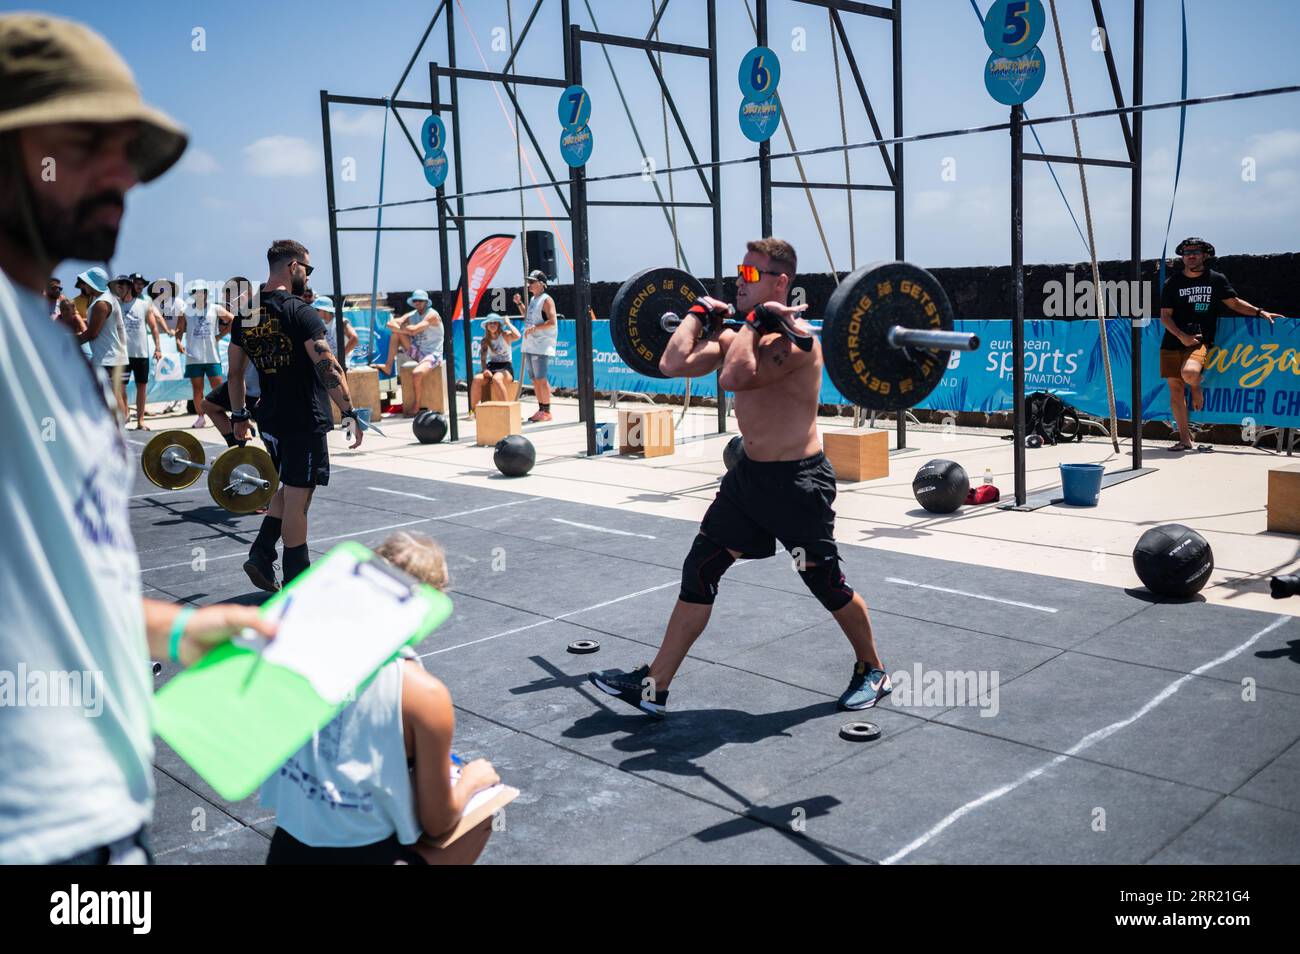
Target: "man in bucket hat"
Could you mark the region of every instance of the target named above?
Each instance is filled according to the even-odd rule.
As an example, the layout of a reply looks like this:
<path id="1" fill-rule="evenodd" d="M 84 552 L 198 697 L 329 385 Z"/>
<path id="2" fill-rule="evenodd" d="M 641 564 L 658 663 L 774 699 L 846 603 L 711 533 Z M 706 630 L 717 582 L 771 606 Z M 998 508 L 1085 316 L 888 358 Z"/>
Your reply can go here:
<path id="1" fill-rule="evenodd" d="M 0 718 L 0 863 L 129 863 L 149 860 L 146 832 L 153 801 L 150 656 L 189 665 L 244 626 L 267 632 L 254 607 L 214 606 L 197 609 L 142 598 L 139 564 L 127 517 L 133 465 L 100 370 L 87 365 L 66 326 L 49 320 L 43 293 L 49 276 L 63 259 L 107 261 L 114 253 L 126 193 L 139 182 L 155 179 L 178 160 L 187 138 L 174 121 L 143 104 L 127 66 L 105 40 L 80 24 L 40 14 L 0 14 L 0 399 L 13 426 L 6 429 L 6 452 L 0 458 L 0 537 L 6 541 L 6 570 L 0 574 L 0 598 L 7 620 L 0 632 L 0 672 L 21 675 L 23 689 L 42 680 L 67 687 L 61 698 L 6 695 Z"/>

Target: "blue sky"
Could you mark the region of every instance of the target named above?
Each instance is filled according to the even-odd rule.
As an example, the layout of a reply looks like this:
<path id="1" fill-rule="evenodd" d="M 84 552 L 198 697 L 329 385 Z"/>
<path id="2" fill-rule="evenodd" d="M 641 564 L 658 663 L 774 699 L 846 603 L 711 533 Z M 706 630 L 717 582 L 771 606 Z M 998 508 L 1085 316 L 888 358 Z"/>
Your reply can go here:
<path id="1" fill-rule="evenodd" d="M 266 246 L 273 238 L 299 237 L 313 250 L 316 288 L 331 287 L 318 90 L 377 97 L 390 93 L 436 5 L 428 0 L 315 0 L 167 2 L 66 0 L 42 9 L 86 22 L 106 36 L 132 66 L 147 97 L 191 130 L 192 148 L 176 171 L 132 193 L 114 269 L 220 279 L 233 274 L 264 275 Z M 1220 253 L 1295 251 L 1300 197 L 1300 95 L 1189 108 L 1183 172 L 1173 223 L 1174 237 L 1194 232 L 1214 240 Z M 1004 132 L 906 146 L 907 258 L 924 265 L 1003 264 L 1009 260 L 1009 144 Z M 1008 109 L 990 100 L 981 81 L 988 50 L 969 0 L 904 0 L 904 131 L 914 133 L 1005 121 Z M 1188 0 L 1191 96 L 1300 83 L 1300 5 L 1288 0 Z M 803 148 L 840 142 L 840 126 L 826 10 L 785 0 L 770 0 L 770 45 L 782 59 L 781 93 L 797 144 Z M 673 262 L 671 234 L 659 209 L 600 209 L 591 210 L 593 278 L 618 281 L 640 267 Z M 516 156 L 508 122 L 490 83 L 461 82 L 463 175 L 469 190 L 516 184 Z M 593 100 L 591 176 L 640 169 L 643 162 L 600 49 L 586 46 L 583 75 Z M 1087 254 L 1045 165 L 1026 165 L 1025 257 L 1027 262 L 1077 262 Z M 355 160 L 356 181 L 338 183 L 340 207 L 377 201 L 384 111 L 335 106 L 335 161 Z M 1143 255 L 1159 255 L 1169 209 L 1177 134 L 1177 110 L 1146 114 Z M 754 155 L 757 148 L 739 132 L 737 66 L 754 41 L 743 0 L 719 0 L 721 156 Z M 659 90 L 642 51 L 612 48 L 609 53 L 656 167 L 686 161 L 686 150 L 673 128 L 666 151 Z M 1113 106 L 1103 56 L 1093 50 L 1091 5 L 1083 0 L 1057 0 L 1076 105 L 1081 110 Z M 1179 0 L 1147 0 L 1146 101 L 1178 98 L 1180 61 Z M 385 233 L 378 267 L 380 290 L 439 286 L 436 233 Z M 453 0 L 461 67 L 499 69 L 507 55 L 493 49 L 493 31 L 507 28 L 507 0 Z M 1101 258 L 1127 257 L 1129 172 L 1091 168 L 1088 181 Z M 882 127 L 892 130 L 888 23 L 846 15 L 846 27 Z M 723 169 L 724 269 L 729 270 L 759 226 L 757 165 Z M 665 73 L 702 158 L 707 154 L 707 72 L 703 60 L 666 55 Z M 830 269 L 802 191 L 779 190 L 774 197 L 775 232 L 795 243 L 805 272 Z M 854 202 L 856 264 L 893 256 L 892 195 L 859 193 Z M 558 0 L 546 0 L 517 64 L 522 72 L 562 76 Z M 411 147 L 390 119 L 385 198 L 391 201 L 431 195 Z M 557 174 L 566 174 L 558 152 L 557 90 L 521 89 L 522 104 Z M 602 31 L 643 35 L 650 22 L 652 0 L 589 0 Z M 343 283 L 348 292 L 369 290 L 374 259 L 373 233 L 349 233 L 341 238 Z M 690 270 L 707 276 L 712 260 L 708 209 L 684 209 L 677 217 Z M 1048 77 L 1027 108 L 1031 116 L 1065 113 L 1066 101 L 1050 16 L 1042 42 Z M 837 269 L 850 266 L 849 215 L 842 192 L 815 194 Z M 662 40 L 704 43 L 703 0 L 672 0 L 660 27 Z M 1127 100 L 1131 73 L 1131 0 L 1103 0 Z M 1124 146 L 1116 118 L 1081 123 L 1084 154 L 1121 159 Z M 428 97 L 428 60 L 448 61 L 441 21 L 401 93 L 408 99 Z M 638 180 L 592 186 L 591 198 L 653 199 L 651 184 Z M 872 136 L 842 59 L 850 142 Z M 854 182 L 886 181 L 878 150 L 850 152 Z M 433 225 L 434 205 L 387 210 L 385 225 Z M 1073 153 L 1069 123 L 1038 128 L 1048 153 Z M 839 154 L 805 159 L 810 180 L 844 178 Z M 519 199 L 513 195 L 473 200 L 470 214 L 518 214 Z M 561 210 L 554 192 L 528 191 L 524 213 L 544 216 Z M 1078 173 L 1059 165 L 1056 172 L 1082 223 Z M 678 199 L 704 199 L 694 172 L 672 177 Z M 470 223 L 468 244 L 493 231 L 518 231 L 518 223 Z M 546 174 L 529 146 L 523 180 Z M 574 21 L 592 26 L 583 0 L 571 0 Z M 517 31 L 533 0 L 512 0 Z M 794 162 L 774 166 L 774 179 L 797 179 Z M 374 225 L 374 212 L 344 215 L 345 224 Z M 424 116 L 412 110 L 404 116 L 414 132 Z M 567 223 L 559 221 L 562 246 L 572 248 Z M 788 148 L 783 130 L 772 139 L 777 152 Z M 572 275 L 561 249 L 561 282 Z"/>

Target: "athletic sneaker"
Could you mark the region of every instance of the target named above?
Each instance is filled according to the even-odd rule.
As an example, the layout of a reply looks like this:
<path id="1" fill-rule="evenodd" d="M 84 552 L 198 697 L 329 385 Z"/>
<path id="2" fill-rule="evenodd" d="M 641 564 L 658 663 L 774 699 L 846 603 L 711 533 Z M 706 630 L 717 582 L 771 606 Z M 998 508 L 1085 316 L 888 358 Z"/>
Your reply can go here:
<path id="1" fill-rule="evenodd" d="M 858 661 L 855 666 L 849 685 L 838 701 L 839 707 L 845 710 L 861 710 L 874 707 L 880 699 L 892 692 L 892 684 L 887 673 L 883 670 L 875 669 L 868 670 L 864 662 Z"/>
<path id="2" fill-rule="evenodd" d="M 278 566 L 265 554 L 254 551 L 250 553 L 243 567 L 251 582 L 260 589 L 269 592 L 276 592 L 280 589 L 277 579 Z"/>
<path id="3" fill-rule="evenodd" d="M 598 671 L 589 674 L 590 681 L 600 690 L 625 702 L 659 719 L 666 717 L 668 690 L 657 691 L 652 701 L 643 697 L 644 689 L 643 682 L 648 677 L 649 665 L 644 665 L 630 672 L 616 670 Z"/>
<path id="4" fill-rule="evenodd" d="M 526 420 L 530 423 L 534 423 L 547 422 L 552 420 L 552 415 L 546 411 L 538 410 Z"/>
<path id="5" fill-rule="evenodd" d="M 191 426 L 192 429 L 200 429 L 206 426 L 206 419 L 204 415 L 199 414 Z"/>

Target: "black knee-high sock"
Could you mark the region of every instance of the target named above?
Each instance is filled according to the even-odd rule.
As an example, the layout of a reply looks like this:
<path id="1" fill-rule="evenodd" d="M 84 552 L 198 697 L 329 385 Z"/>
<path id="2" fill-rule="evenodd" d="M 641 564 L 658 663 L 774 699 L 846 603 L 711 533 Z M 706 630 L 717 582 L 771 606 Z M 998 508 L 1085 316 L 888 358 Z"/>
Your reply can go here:
<path id="1" fill-rule="evenodd" d="M 283 565 L 283 578 L 286 585 L 309 567 L 310 563 L 307 543 L 294 547 L 285 547 Z"/>
<path id="2" fill-rule="evenodd" d="M 273 562 L 276 557 L 276 547 L 281 535 L 282 525 L 282 519 L 273 517 L 268 514 L 264 519 L 251 550 L 255 552 L 261 552 L 269 556 Z"/>

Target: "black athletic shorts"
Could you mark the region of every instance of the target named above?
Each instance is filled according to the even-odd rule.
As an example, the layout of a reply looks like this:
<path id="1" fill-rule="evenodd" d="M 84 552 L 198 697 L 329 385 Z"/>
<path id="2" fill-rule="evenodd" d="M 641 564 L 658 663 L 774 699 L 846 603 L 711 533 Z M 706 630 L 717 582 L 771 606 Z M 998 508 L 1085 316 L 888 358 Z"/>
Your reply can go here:
<path id="1" fill-rule="evenodd" d="M 137 384 L 147 384 L 149 379 L 150 361 L 148 357 L 137 358 L 129 357 L 126 371 L 123 378 L 123 384 L 128 383 L 133 377 Z"/>
<path id="2" fill-rule="evenodd" d="M 229 382 L 227 378 L 222 384 L 205 394 L 205 400 L 223 409 L 228 413 L 232 410 L 229 395 Z M 246 395 L 246 403 L 254 417 L 259 397 Z"/>
<path id="3" fill-rule="evenodd" d="M 277 828 L 273 836 L 266 861 L 266 865 L 390 865 L 400 863 L 415 865 L 426 865 L 424 858 L 411 846 L 402 845 L 394 834 L 383 841 L 364 846 L 348 847 L 315 847 L 304 844 L 282 829 Z"/>
<path id="4" fill-rule="evenodd" d="M 774 555 L 777 540 L 788 550 L 800 549 L 805 557 L 814 564 L 838 558 L 834 536 L 834 502 L 837 492 L 833 467 L 822 452 L 813 456 L 797 461 L 758 462 L 744 456 L 723 478 L 718 492 L 703 519 L 700 532 L 720 546 L 740 552 L 744 558 L 757 559 Z"/>
<path id="5" fill-rule="evenodd" d="M 513 374 L 513 362 L 503 360 L 501 361 L 488 361 L 487 369 L 490 373 L 505 372 Z"/>
<path id="6" fill-rule="evenodd" d="M 269 433 L 262 428 L 261 437 L 277 469 L 280 482 L 286 486 L 308 488 L 328 485 L 330 473 L 327 437 L 326 433 L 292 433 L 283 437 Z"/>

